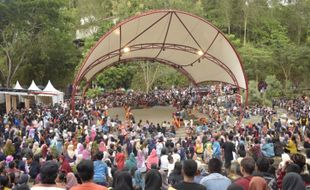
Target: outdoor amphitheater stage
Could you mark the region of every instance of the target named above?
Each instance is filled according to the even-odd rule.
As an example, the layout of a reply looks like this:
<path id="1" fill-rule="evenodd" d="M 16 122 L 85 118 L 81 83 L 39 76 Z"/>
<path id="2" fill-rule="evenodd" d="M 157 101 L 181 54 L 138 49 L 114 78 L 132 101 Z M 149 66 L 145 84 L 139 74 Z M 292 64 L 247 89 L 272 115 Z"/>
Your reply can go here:
<path id="1" fill-rule="evenodd" d="M 143 124 L 147 119 L 149 122 L 153 122 L 154 124 L 161 123 L 164 121 L 171 122 L 172 120 L 172 115 L 175 111 L 176 113 L 176 108 L 169 106 L 155 106 L 153 107 L 137 109 L 132 109 L 132 112 L 134 116 L 136 122 L 139 122 L 137 121 L 142 120 Z M 109 114 L 113 119 L 117 114 L 121 121 L 124 121 L 125 119 L 125 112 L 124 108 L 110 108 L 109 110 Z"/>

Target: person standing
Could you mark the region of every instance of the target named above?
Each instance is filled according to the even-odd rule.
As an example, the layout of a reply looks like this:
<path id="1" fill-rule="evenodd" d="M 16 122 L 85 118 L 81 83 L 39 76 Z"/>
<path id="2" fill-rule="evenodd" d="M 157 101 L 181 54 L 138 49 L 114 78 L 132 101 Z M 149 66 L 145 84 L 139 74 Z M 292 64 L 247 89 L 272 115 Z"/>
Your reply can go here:
<path id="1" fill-rule="evenodd" d="M 212 156 L 213 158 L 217 158 L 220 159 L 221 155 L 221 150 L 220 143 L 218 141 L 218 137 L 219 139 L 218 135 L 216 138 L 215 136 L 215 139 L 212 145 L 212 152 L 213 152 Z"/>
<path id="2" fill-rule="evenodd" d="M 125 156 L 123 152 L 122 151 L 122 147 L 120 146 L 117 147 L 117 152 L 115 158 L 116 163 L 117 167 L 118 170 L 122 170 L 124 168 L 125 160 Z"/>
<path id="3" fill-rule="evenodd" d="M 233 152 L 235 152 L 235 146 L 233 142 L 232 143 L 233 137 L 232 133 L 231 135 L 230 133 L 228 136 L 228 141 L 225 142 L 222 147 L 223 148 L 225 164 L 225 169 L 229 171 L 231 164 L 232 159 L 233 161 Z"/>

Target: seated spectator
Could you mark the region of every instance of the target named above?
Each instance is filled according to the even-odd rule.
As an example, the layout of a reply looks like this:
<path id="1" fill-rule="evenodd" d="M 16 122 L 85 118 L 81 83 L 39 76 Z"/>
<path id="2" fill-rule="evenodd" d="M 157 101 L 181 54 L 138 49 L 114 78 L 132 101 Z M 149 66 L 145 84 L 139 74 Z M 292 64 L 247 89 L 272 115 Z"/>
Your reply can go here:
<path id="1" fill-rule="evenodd" d="M 66 189 L 69 190 L 73 187 L 77 185 L 78 185 L 77 179 L 76 178 L 74 174 L 75 173 L 71 173 L 71 172 L 67 174 L 66 177 Z"/>
<path id="2" fill-rule="evenodd" d="M 235 181 L 236 180 L 242 176 L 240 169 L 240 165 L 237 161 L 233 161 L 235 162 L 232 162 L 231 167 L 229 173 L 227 177 L 233 181 Z"/>
<path id="3" fill-rule="evenodd" d="M 144 190 L 145 186 L 145 181 L 143 177 L 142 176 L 141 172 L 138 170 L 136 170 L 134 174 L 133 183 L 133 185 L 134 189 L 139 190 Z"/>
<path id="4" fill-rule="evenodd" d="M 103 153 L 102 152 L 98 152 L 96 155 L 96 161 L 94 161 L 94 172 L 93 181 L 97 184 L 105 186 L 107 186 L 108 171 L 108 167 L 106 163 L 102 161 L 103 157 Z"/>
<path id="5" fill-rule="evenodd" d="M 169 175 L 168 179 L 168 183 L 173 186 L 175 186 L 180 183 L 181 183 L 183 179 L 182 172 L 182 164 L 180 162 L 176 162 L 175 165 L 174 169 L 170 175 Z"/>
<path id="6" fill-rule="evenodd" d="M 103 186 L 95 184 L 93 181 L 94 171 L 94 165 L 92 161 L 90 160 L 82 160 L 77 166 L 77 171 L 80 178 L 83 184 L 72 187 L 71 190 L 107 190 L 107 188 Z"/>
<path id="7" fill-rule="evenodd" d="M 205 190 L 206 188 L 202 185 L 198 184 L 194 182 L 194 178 L 196 174 L 197 170 L 197 164 L 194 160 L 188 159 L 183 162 L 183 166 L 182 168 L 184 176 L 183 180 L 184 181 L 174 186 L 177 190 Z"/>
<path id="8" fill-rule="evenodd" d="M 283 180 L 283 190 L 306 190 L 305 185 L 300 175 L 296 173 L 292 172 L 287 174 L 286 174 Z"/>
<path id="9" fill-rule="evenodd" d="M 58 173 L 58 165 L 56 162 L 52 161 L 48 161 L 42 164 L 40 171 L 40 175 L 41 183 L 33 186 L 31 189 L 32 190 L 65 190 L 65 187 L 60 186 L 56 185 L 56 180 Z"/>
<path id="10" fill-rule="evenodd" d="M 270 158 L 275 156 L 274 150 L 274 146 L 271 139 L 269 138 L 266 139 L 266 144 L 265 142 L 262 146 L 262 152 L 263 156 Z"/>
<path id="11" fill-rule="evenodd" d="M 133 190 L 133 186 L 132 179 L 131 175 L 127 172 L 123 171 L 119 172 L 118 171 L 117 176 L 116 174 L 114 181 L 115 179 L 115 188 L 114 186 L 113 190 Z"/>
<path id="12" fill-rule="evenodd" d="M 256 165 L 257 171 L 253 173 L 253 176 L 259 176 L 265 179 L 270 190 L 277 190 L 277 184 L 275 176 L 269 173 L 268 172 L 270 166 L 270 162 L 269 159 L 262 157 L 261 157 L 256 161 Z"/>
<path id="13" fill-rule="evenodd" d="M 253 177 L 250 182 L 249 185 L 249 190 L 269 190 L 269 189 L 265 180 L 263 179 L 265 178 L 259 177 Z"/>
<path id="14" fill-rule="evenodd" d="M 161 190 L 162 185 L 162 181 L 161 174 L 157 171 L 159 170 L 153 169 L 149 170 L 146 174 L 145 179 L 145 190 Z"/>
<path id="15" fill-rule="evenodd" d="M 211 190 L 216 190 L 227 189 L 227 187 L 231 184 L 231 180 L 221 174 L 222 167 L 222 163 L 219 159 L 215 158 L 213 158 L 209 161 L 208 165 L 208 169 L 210 174 L 202 179 L 200 182 L 206 189 Z"/>
<path id="16" fill-rule="evenodd" d="M 255 169 L 255 162 L 253 158 L 251 157 L 247 157 L 243 159 L 242 160 L 240 164 L 241 168 L 240 166 L 241 172 L 243 177 L 240 178 L 233 183 L 237 183 L 236 184 L 241 186 L 245 189 L 243 190 L 248 190 L 249 188 L 249 184 L 253 176 L 252 175 Z"/>

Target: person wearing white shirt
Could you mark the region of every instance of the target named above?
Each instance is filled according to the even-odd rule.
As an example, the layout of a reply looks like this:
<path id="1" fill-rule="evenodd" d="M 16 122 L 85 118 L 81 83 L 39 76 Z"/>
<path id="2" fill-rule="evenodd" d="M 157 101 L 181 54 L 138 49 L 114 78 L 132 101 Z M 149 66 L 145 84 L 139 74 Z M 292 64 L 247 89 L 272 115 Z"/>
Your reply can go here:
<path id="1" fill-rule="evenodd" d="M 176 148 L 174 148 L 174 153 L 172 155 L 174 163 L 175 165 L 176 162 L 180 162 L 181 161 L 181 157 L 178 152 L 178 149 Z"/>

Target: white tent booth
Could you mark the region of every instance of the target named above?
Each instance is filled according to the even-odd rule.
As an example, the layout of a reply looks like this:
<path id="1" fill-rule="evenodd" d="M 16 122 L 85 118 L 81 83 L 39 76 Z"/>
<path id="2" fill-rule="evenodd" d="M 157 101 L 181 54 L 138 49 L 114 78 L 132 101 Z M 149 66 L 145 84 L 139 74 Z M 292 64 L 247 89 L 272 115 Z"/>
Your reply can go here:
<path id="1" fill-rule="evenodd" d="M 47 105 L 54 105 L 58 103 L 58 104 L 63 102 L 64 100 L 64 93 L 56 89 L 52 84 L 50 80 L 49 79 L 48 83 L 44 89 L 37 93 L 36 94 L 37 98 L 36 99 L 36 103 Z"/>

